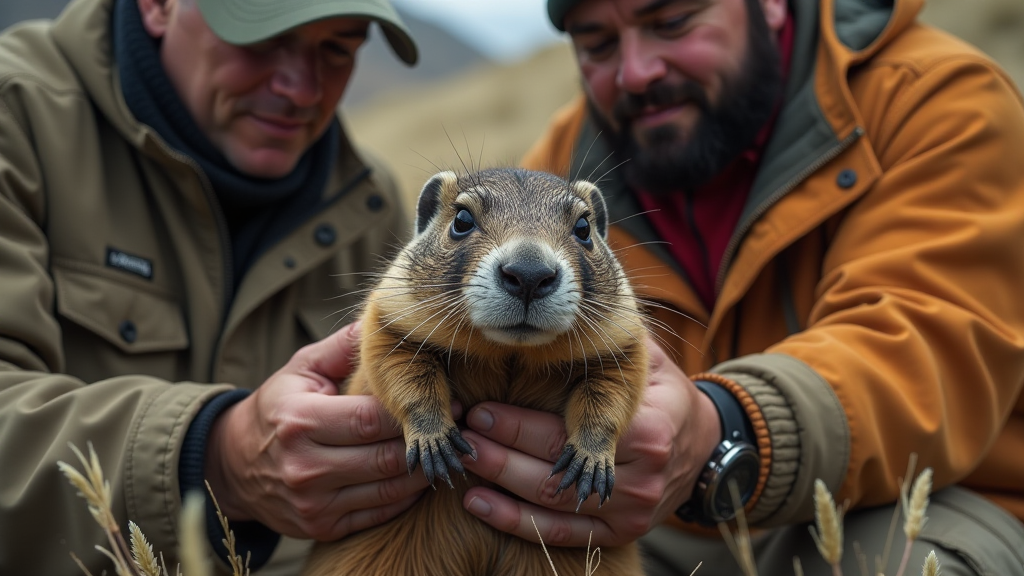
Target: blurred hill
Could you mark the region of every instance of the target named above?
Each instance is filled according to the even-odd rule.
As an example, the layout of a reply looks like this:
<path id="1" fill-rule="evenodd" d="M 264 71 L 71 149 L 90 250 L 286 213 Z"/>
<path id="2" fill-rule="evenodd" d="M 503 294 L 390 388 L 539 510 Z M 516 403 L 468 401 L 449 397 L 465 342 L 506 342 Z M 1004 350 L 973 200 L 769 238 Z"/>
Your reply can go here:
<path id="1" fill-rule="evenodd" d="M 350 133 L 356 141 L 388 161 L 404 191 L 412 202 L 425 181 L 439 170 L 451 168 L 463 170 L 463 165 L 481 166 L 514 165 L 522 154 L 543 130 L 551 114 L 575 95 L 579 85 L 573 55 L 568 44 L 560 44 L 541 51 L 524 61 L 509 65 L 488 65 L 432 83 L 383 93 L 361 106 L 342 106 Z"/>
<path id="2" fill-rule="evenodd" d="M 579 78 L 567 43 L 546 47 L 523 61 L 498 65 L 446 30 L 443 21 L 429 22 L 401 12 L 420 48 L 421 60 L 416 68 L 407 68 L 395 58 L 374 26 L 369 43 L 360 51 L 359 62 L 341 109 L 356 140 L 391 163 L 405 193 L 413 200 L 423 182 L 438 169 L 466 165 L 487 166 L 514 164 L 540 134 L 552 113 L 578 93 Z M 1019 87 L 1024 86 L 1024 0 L 927 0 L 921 19 L 969 41 L 1001 63 Z M 57 16 L 67 0 L 0 0 L 0 30 L 22 19 Z"/>
<path id="3" fill-rule="evenodd" d="M 370 30 L 370 38 L 364 46 L 360 48 L 357 66 L 343 100 L 343 106 L 353 107 L 367 103 L 382 93 L 409 91 L 412 86 L 436 82 L 453 75 L 491 64 L 479 51 L 432 23 L 403 12 L 401 17 L 419 46 L 419 61 L 415 67 L 409 68 L 396 57 L 384 40 L 380 28 L 373 25 Z"/>
<path id="4" fill-rule="evenodd" d="M 359 64 L 346 92 L 343 104 L 358 105 L 384 92 L 402 90 L 413 85 L 433 82 L 490 63 L 480 52 L 435 24 L 416 17 L 399 8 L 400 15 L 420 47 L 420 57 L 417 66 L 410 68 L 401 63 L 383 40 L 380 29 L 373 25 L 370 30 L 370 39 L 359 53 Z M 69 0 L 0 0 L 0 31 L 23 20 L 57 17 Z"/>
<path id="5" fill-rule="evenodd" d="M 578 93 L 579 80 L 571 50 L 566 43 L 543 49 L 527 60 L 509 65 L 480 66 L 435 82 L 383 92 L 359 105 L 343 107 L 350 132 L 359 143 L 389 161 L 409 201 L 413 203 L 423 183 L 439 169 L 461 168 L 463 163 L 485 166 L 514 165 L 543 130 L 552 114 Z M 998 61 L 1020 87 L 1024 87 L 1024 0 L 928 0 L 921 20 L 948 31 L 973 44 Z"/>
<path id="6" fill-rule="evenodd" d="M 1024 91 L 1024 0 L 928 0 L 921 16 L 923 21 L 954 34 L 979 48 L 1001 64 L 1014 80 L 1020 90 Z"/>

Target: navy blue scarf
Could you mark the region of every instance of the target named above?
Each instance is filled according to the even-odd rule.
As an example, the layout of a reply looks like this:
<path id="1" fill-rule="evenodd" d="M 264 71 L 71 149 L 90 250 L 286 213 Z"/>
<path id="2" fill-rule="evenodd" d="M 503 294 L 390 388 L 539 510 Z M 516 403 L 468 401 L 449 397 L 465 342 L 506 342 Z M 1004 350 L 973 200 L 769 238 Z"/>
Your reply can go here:
<path id="1" fill-rule="evenodd" d="M 159 42 L 145 31 L 136 0 L 117 0 L 113 21 L 114 51 L 126 103 L 137 120 L 153 128 L 171 147 L 195 160 L 211 182 L 227 221 L 232 243 L 232 264 L 235 289 L 245 272 L 259 255 L 321 208 L 320 200 L 332 166 L 339 151 L 341 130 L 337 120 L 333 121 L 327 131 L 301 158 L 291 173 L 279 179 L 266 179 L 249 176 L 234 168 L 199 127 L 178 95 L 160 61 Z"/>

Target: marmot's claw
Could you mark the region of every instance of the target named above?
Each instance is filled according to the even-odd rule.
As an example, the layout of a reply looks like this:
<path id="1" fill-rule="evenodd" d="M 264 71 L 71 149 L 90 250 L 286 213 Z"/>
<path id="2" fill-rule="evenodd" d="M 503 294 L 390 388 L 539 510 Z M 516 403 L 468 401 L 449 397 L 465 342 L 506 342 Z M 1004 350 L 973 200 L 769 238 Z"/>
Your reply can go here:
<path id="1" fill-rule="evenodd" d="M 420 451 L 420 461 L 422 465 L 424 474 L 427 480 L 431 486 L 434 486 L 434 480 L 435 476 L 434 463 L 430 449 L 429 442 L 424 441 Z M 418 445 L 421 441 L 417 441 Z"/>
<path id="2" fill-rule="evenodd" d="M 566 469 L 572 461 L 576 454 L 576 448 L 571 444 L 566 444 L 561 455 L 555 464 L 549 476 L 549 478 Z"/>
<path id="3" fill-rule="evenodd" d="M 597 466 L 595 471 L 594 486 L 594 491 L 599 495 L 599 508 L 610 498 L 614 482 L 614 469 L 610 464 L 603 466 Z"/>
<path id="4" fill-rule="evenodd" d="M 410 474 L 420 465 L 428 482 L 433 486 L 435 477 L 444 480 L 450 487 L 454 488 L 449 472 L 450 469 L 465 476 L 465 470 L 459 459 L 458 453 L 469 454 L 475 458 L 475 452 L 466 440 L 462 437 L 457 428 L 453 428 L 445 434 L 421 435 L 420 439 L 410 440 L 407 452 L 407 464 Z"/>
<path id="5" fill-rule="evenodd" d="M 418 441 L 412 441 L 411 444 L 407 450 L 407 467 L 410 477 L 419 465 L 419 446 Z"/>
<path id="6" fill-rule="evenodd" d="M 452 446 L 461 453 L 470 455 L 473 460 L 477 460 L 477 451 L 466 441 L 457 428 L 453 427 L 448 431 L 448 438 Z"/>
<path id="7" fill-rule="evenodd" d="M 611 492 L 614 485 L 614 470 L 612 460 L 595 455 L 588 456 L 579 451 L 572 444 L 567 444 L 553 468 L 549 478 L 564 470 L 565 473 L 556 490 L 557 494 L 575 484 L 578 502 L 576 508 L 577 512 L 591 493 L 597 493 L 599 500 L 599 507 L 610 498 Z"/>
<path id="8" fill-rule="evenodd" d="M 611 463 L 605 463 L 604 470 L 605 485 L 603 489 L 599 488 L 597 493 L 600 495 L 601 499 L 599 506 L 604 504 L 603 503 L 610 499 L 615 482 L 614 465 Z"/>

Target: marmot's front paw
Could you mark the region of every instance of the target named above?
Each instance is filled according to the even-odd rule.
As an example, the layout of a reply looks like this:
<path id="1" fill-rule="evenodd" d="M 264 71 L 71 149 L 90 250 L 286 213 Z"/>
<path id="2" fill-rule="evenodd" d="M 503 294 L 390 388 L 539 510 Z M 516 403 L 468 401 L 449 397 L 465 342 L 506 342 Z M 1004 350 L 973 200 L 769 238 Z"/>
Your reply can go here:
<path id="1" fill-rule="evenodd" d="M 407 452 L 407 463 L 409 474 L 413 473 L 418 465 L 422 464 L 424 475 L 433 487 L 435 475 L 443 479 L 449 486 L 453 487 L 448 470 L 450 468 L 464 476 L 465 472 L 456 451 L 462 454 L 469 454 L 476 460 L 476 454 L 471 445 L 464 439 L 456 426 L 453 424 L 446 430 L 435 433 L 406 432 Z"/>
<path id="2" fill-rule="evenodd" d="M 576 512 L 592 492 L 598 494 L 600 507 L 610 497 L 614 484 L 614 454 L 579 449 L 571 443 L 567 443 L 552 470 L 550 477 L 564 470 L 565 474 L 559 484 L 556 494 L 576 483 L 576 487 L 578 502 Z"/>

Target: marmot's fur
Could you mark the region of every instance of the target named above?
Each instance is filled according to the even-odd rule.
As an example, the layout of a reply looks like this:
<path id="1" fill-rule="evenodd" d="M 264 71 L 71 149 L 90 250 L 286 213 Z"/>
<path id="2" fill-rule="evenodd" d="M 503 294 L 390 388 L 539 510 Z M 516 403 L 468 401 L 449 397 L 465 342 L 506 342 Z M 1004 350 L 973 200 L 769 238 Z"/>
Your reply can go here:
<path id="1" fill-rule="evenodd" d="M 496 169 L 465 175 L 442 171 L 425 184 L 418 201 L 415 236 L 381 277 L 365 306 L 359 365 L 347 393 L 374 393 L 403 428 L 410 472 L 420 466 L 432 484 L 436 476 L 454 487 L 429 490 L 412 508 L 388 523 L 315 548 L 306 570 L 307 575 L 411 576 L 548 575 L 552 572 L 539 542 L 524 540 L 496 530 L 463 510 L 461 499 L 467 487 L 484 483 L 472 474 L 465 478 L 458 455 L 472 452 L 449 413 L 451 400 L 458 399 L 466 409 L 481 401 L 492 400 L 564 415 L 568 441 L 552 472 L 564 472 L 559 489 L 575 486 L 580 504 L 593 493 L 602 503 L 613 491 L 615 446 L 638 406 L 646 381 L 645 324 L 628 280 L 605 240 L 608 225 L 605 204 L 597 187 L 585 181 L 567 182 L 550 174 L 514 169 Z M 635 545 L 601 550 L 600 572 L 618 576 L 643 574 Z M 560 575 L 584 572 L 586 549 L 547 547 Z"/>

